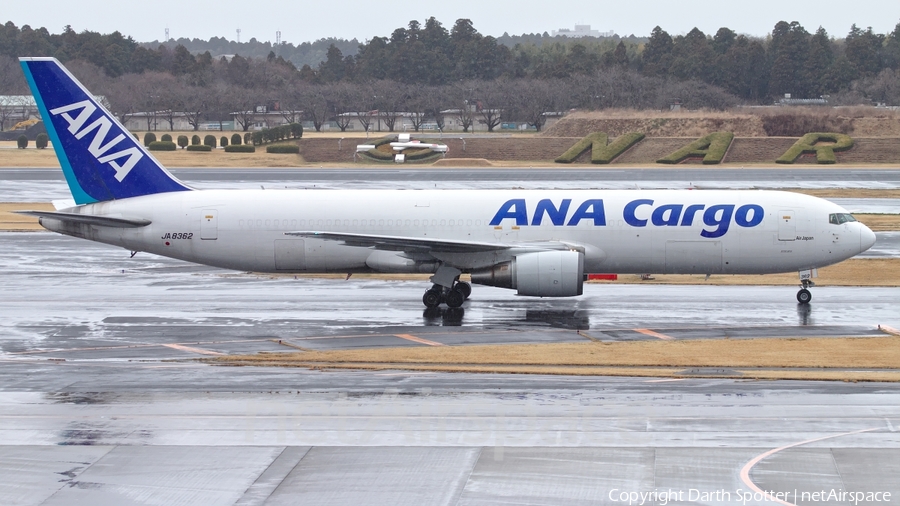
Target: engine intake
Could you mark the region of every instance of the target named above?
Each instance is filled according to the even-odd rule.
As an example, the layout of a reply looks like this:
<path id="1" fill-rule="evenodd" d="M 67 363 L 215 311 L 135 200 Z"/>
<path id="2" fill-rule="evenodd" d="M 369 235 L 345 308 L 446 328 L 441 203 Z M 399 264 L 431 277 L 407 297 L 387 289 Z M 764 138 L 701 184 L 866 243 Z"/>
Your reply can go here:
<path id="1" fill-rule="evenodd" d="M 577 251 L 546 251 L 520 255 L 508 262 L 500 263 L 484 269 L 473 271 L 470 276 L 473 283 L 504 288 L 516 289 L 519 295 L 547 297 L 561 297 L 582 295 L 584 275 L 584 254 Z"/>

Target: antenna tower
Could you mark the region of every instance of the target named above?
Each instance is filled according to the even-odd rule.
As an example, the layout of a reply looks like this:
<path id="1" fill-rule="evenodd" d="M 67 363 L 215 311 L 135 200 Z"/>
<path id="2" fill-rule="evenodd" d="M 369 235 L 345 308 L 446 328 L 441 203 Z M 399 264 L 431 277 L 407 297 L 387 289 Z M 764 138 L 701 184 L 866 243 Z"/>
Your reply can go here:
<path id="1" fill-rule="evenodd" d="M 237 30 L 236 28 L 237 38 L 237 43 L 240 44 L 240 38 L 241 30 L 239 27 Z"/>
<path id="2" fill-rule="evenodd" d="M 168 42 L 170 38 L 170 34 L 169 29 L 167 26 L 165 29 L 165 38 L 164 42 Z"/>
<path id="3" fill-rule="evenodd" d="M 275 52 L 276 56 L 278 55 L 280 46 L 281 44 L 281 31 L 279 30 L 280 31 L 276 31 L 276 45 Z"/>

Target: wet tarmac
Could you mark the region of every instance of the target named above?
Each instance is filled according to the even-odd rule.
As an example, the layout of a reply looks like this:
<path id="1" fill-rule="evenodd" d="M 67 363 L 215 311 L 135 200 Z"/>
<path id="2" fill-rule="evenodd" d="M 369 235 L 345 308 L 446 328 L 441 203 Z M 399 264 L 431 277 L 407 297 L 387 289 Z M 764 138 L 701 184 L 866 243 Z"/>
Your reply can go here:
<path id="1" fill-rule="evenodd" d="M 478 287 L 460 311 L 423 311 L 420 299 L 426 284 L 416 281 L 269 278 L 217 270 L 144 254 L 132 258 L 124 250 L 47 233 L 0 233 L 0 504 L 93 505 L 148 504 L 629 504 L 689 504 L 777 504 L 753 491 L 770 491 L 790 504 L 855 504 L 850 499 L 828 499 L 828 493 L 871 493 L 857 504 L 887 504 L 900 500 L 900 391 L 894 384 L 706 379 L 666 379 L 425 373 L 396 371 L 363 372 L 211 366 L 194 360 L 219 354 L 293 350 L 288 344 L 314 349 L 509 343 L 658 339 L 644 329 L 676 339 L 880 335 L 878 324 L 900 328 L 900 289 L 817 286 L 811 306 L 797 306 L 793 287 L 588 285 L 583 297 L 553 300 L 521 298 L 506 290 Z M 896 233 L 879 234 L 878 251 L 894 256 L 898 250 Z"/>
<path id="2" fill-rule="evenodd" d="M 3 233 L 0 255 L 0 287 L 3 293 L 0 351 L 8 356 L 35 356 L 71 360 L 129 360 L 182 358 L 216 354 L 287 350 L 285 343 L 315 349 L 329 349 L 389 346 L 421 346 L 419 342 L 396 336 L 410 334 L 447 345 L 584 341 L 587 336 L 607 340 L 654 340 L 653 336 L 634 329 L 646 329 L 683 339 L 803 336 L 808 335 L 872 335 L 880 324 L 900 328 L 900 288 L 829 287 L 824 279 L 814 290 L 814 305 L 796 305 L 794 287 L 741 286 L 586 285 L 584 297 L 542 300 L 516 296 L 513 291 L 476 285 L 472 298 L 460 309 L 425 310 L 420 296 L 429 285 L 426 281 L 384 281 L 353 277 L 348 280 L 277 277 L 225 271 L 142 253 L 133 258 L 123 249 L 43 232 Z"/>
<path id="3" fill-rule="evenodd" d="M 428 345 L 399 335 L 447 345 L 604 340 L 658 339 L 637 330 L 647 328 L 677 340 L 818 335 L 880 335 L 877 324 L 900 327 L 900 289 L 816 287 L 813 305 L 797 306 L 790 287 L 589 285 L 583 298 L 552 300 L 518 298 L 507 291 L 480 287 L 460 311 L 424 312 L 419 304 L 423 283 L 364 280 L 268 278 L 216 270 L 143 254 L 131 259 L 124 250 L 45 233 L 0 234 L 0 504 L 561 504 L 620 504 L 632 494 L 658 494 L 644 504 L 766 504 L 752 487 L 803 496 L 823 488 L 900 495 L 896 479 L 900 466 L 900 393 L 894 385 L 799 382 L 752 382 L 716 379 L 655 379 L 337 371 L 210 366 L 191 359 L 219 354 L 291 350 L 286 343 L 317 349 Z M 795 504 L 848 504 L 810 499 Z"/>
<path id="4" fill-rule="evenodd" d="M 892 189 L 900 188 L 900 170 L 843 168 L 823 169 L 810 168 L 698 169 L 675 168 L 621 169 L 510 168 L 444 169 L 210 169 L 172 169 L 172 173 L 190 185 L 200 189 L 243 188 L 302 188 L 335 189 L 370 188 L 433 189 L 503 189 L 514 188 L 547 189 L 678 189 L 696 188 L 717 189 L 839 188 Z M 41 201 L 71 198 L 59 169 L 0 169 L 0 202 Z M 900 212 L 899 199 L 850 199 L 840 205 L 847 205 L 857 212 Z"/>

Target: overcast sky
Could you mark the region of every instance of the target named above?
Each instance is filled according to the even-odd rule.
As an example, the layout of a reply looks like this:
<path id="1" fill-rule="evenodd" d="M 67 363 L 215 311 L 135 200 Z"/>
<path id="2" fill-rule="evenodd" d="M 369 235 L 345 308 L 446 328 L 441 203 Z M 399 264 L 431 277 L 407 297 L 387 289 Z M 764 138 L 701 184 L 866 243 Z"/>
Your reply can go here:
<path id="1" fill-rule="evenodd" d="M 424 1 L 298 0 L 266 0 L 261 2 L 228 0 L 155 0 L 151 2 L 96 0 L 44 0 L 36 1 L 0 0 L 0 23 L 10 21 L 19 26 L 45 27 L 52 33 L 59 33 L 66 24 L 78 31 L 88 30 L 107 33 L 117 30 L 141 42 L 163 39 L 168 26 L 172 38 L 182 37 L 208 39 L 214 35 L 235 40 L 237 28 L 241 29 L 241 40 L 275 41 L 275 33 L 280 29 L 283 41 L 295 44 L 327 37 L 366 40 L 376 36 L 386 36 L 412 19 L 423 21 L 433 15 L 449 30 L 458 18 L 470 18 L 480 33 L 487 35 L 538 33 L 588 24 L 595 30 L 647 36 L 657 24 L 673 35 L 687 32 L 695 26 L 710 35 L 723 25 L 739 32 L 764 37 L 779 20 L 800 22 L 811 33 L 821 24 L 831 36 L 844 37 L 854 23 L 863 28 L 871 26 L 876 33 L 889 33 L 900 20 L 900 0 L 759 0 L 747 1 L 701 0 L 689 1 L 667 0 L 616 1 L 604 0 L 450 0 L 439 2 Z"/>

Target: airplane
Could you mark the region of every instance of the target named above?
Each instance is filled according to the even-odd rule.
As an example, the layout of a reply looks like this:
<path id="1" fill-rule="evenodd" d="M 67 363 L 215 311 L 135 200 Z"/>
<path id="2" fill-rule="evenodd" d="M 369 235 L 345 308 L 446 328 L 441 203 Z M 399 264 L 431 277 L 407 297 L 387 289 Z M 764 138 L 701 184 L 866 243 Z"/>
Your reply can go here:
<path id="1" fill-rule="evenodd" d="M 645 274 L 758 274 L 799 272 L 798 303 L 809 304 L 817 269 L 855 256 L 874 245 L 876 235 L 840 206 L 819 198 L 790 192 L 749 190 L 359 190 L 283 189 L 196 190 L 172 176 L 55 58 L 19 58 L 75 202 L 55 203 L 56 211 L 21 211 L 39 218 L 43 228 L 59 233 L 142 252 L 228 269 L 272 273 L 431 273 L 431 284 L 422 297 L 425 307 L 460 307 L 471 295 L 471 284 L 459 278 L 468 273 L 472 283 L 516 290 L 518 295 L 540 297 L 582 296 L 584 280 L 592 273 Z"/>

